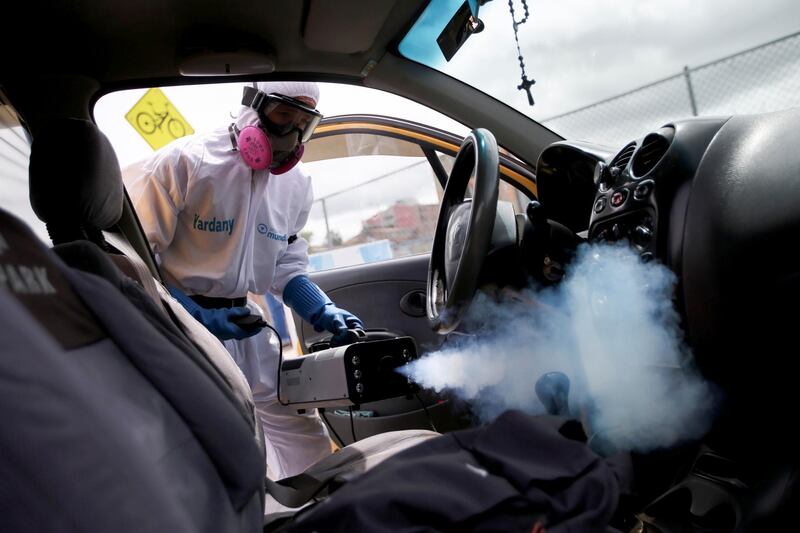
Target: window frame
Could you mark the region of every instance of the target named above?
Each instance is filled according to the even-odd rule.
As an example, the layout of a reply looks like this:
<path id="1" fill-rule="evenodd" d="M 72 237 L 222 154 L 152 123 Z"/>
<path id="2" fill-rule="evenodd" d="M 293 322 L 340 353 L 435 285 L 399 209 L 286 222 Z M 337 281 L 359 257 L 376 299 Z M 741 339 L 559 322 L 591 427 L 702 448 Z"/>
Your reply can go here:
<path id="1" fill-rule="evenodd" d="M 342 134 L 360 133 L 386 136 L 418 144 L 428 159 L 443 188 L 446 184 L 447 174 L 435 154 L 436 151 L 455 157 L 463 141 L 464 137 L 433 127 L 411 121 L 380 115 L 356 114 L 323 118 L 310 140 Z M 534 199 L 538 197 L 534 169 L 513 157 L 504 149 L 500 147 L 500 178 Z"/>
<path id="2" fill-rule="evenodd" d="M 324 117 L 308 142 L 343 135 L 370 135 L 389 138 L 418 146 L 430 165 L 430 169 L 442 190 L 444 190 L 449 174 L 439 157 L 443 154 L 455 159 L 463 141 L 464 137 L 433 127 L 411 121 L 381 115 L 354 114 Z M 500 178 L 516 195 L 515 204 L 525 207 L 527 200 L 536 199 L 537 193 L 534 170 L 500 147 Z M 323 271 L 339 268 L 331 267 L 318 270 Z M 401 259 L 408 256 L 403 255 L 392 259 Z M 326 159 L 314 159 L 314 163 Z M 337 246 L 329 249 L 336 250 Z"/>

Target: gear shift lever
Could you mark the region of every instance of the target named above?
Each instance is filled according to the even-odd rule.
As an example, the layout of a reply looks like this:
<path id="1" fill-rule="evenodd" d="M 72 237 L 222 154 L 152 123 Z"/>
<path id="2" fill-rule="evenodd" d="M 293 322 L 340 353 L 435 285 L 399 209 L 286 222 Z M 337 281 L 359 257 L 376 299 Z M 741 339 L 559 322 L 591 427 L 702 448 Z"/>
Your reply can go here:
<path id="1" fill-rule="evenodd" d="M 537 381 L 535 385 L 535 392 L 549 414 L 557 416 L 569 416 L 569 407 L 568 400 L 570 384 L 570 379 L 562 372 L 554 371 L 543 374 Z"/>

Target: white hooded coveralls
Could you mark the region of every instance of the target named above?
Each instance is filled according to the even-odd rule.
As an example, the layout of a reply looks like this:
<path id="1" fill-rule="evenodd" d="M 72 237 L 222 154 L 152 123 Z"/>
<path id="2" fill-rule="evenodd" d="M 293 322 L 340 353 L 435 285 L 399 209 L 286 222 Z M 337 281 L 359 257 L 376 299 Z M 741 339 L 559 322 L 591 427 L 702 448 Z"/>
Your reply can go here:
<path id="1" fill-rule="evenodd" d="M 189 295 L 229 298 L 244 297 L 248 292 L 263 294 L 269 291 L 280 299 L 287 282 L 307 272 L 307 242 L 299 236 L 289 245 L 289 236 L 298 235 L 306 223 L 313 199 L 310 177 L 299 164 L 285 174 L 271 175 L 268 170 L 250 169 L 233 146 L 228 128 L 221 128 L 206 135 L 180 139 L 163 148 L 144 164 L 140 173 L 126 178 L 126 186 L 146 235 L 168 280 Z M 279 405 L 276 396 L 276 380 L 279 346 L 270 329 L 266 328 L 257 335 L 241 340 L 229 340 L 224 343 L 250 384 L 266 440 L 268 474 L 274 479 L 295 475 L 329 453 L 331 449 L 327 431 L 316 415 L 298 415 L 295 410 Z M 237 127 L 258 123 L 255 110 L 245 108 L 237 120 Z"/>

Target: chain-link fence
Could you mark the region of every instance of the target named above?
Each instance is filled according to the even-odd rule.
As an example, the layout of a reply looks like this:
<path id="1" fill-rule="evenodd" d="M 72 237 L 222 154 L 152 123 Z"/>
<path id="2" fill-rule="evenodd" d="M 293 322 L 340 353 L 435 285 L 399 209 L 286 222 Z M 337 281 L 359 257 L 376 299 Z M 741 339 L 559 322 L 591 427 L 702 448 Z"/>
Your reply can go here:
<path id="1" fill-rule="evenodd" d="M 539 121 L 566 138 L 586 140 L 615 146 L 621 144 L 669 121 L 694 116 L 755 113 L 772 111 L 800 106 L 800 31 L 745 51 L 693 68 L 686 67 L 681 73 L 585 107 Z"/>

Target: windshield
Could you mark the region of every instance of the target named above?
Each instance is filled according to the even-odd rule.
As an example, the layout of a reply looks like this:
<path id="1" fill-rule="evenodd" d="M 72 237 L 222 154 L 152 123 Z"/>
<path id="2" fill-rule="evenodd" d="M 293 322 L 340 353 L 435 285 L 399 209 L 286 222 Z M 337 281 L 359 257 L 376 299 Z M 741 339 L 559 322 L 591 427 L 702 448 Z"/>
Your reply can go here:
<path id="1" fill-rule="evenodd" d="M 687 117 L 771 111 L 800 105 L 800 3 L 795 0 L 747 0 L 739 3 L 728 0 L 615 0 L 495 0 L 479 7 L 479 17 L 485 29 L 471 35 L 448 62 L 436 42 L 451 17 L 465 2 L 457 0 L 433 0 L 399 45 L 400 54 L 466 82 L 538 121 L 565 138 L 618 145 L 668 121 Z M 526 92 L 517 88 L 522 80 L 511 10 L 516 21 L 520 22 L 517 33 L 526 77 L 535 81 L 530 91 L 535 104 L 531 107 Z"/>

